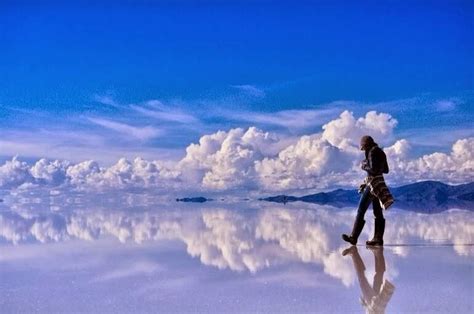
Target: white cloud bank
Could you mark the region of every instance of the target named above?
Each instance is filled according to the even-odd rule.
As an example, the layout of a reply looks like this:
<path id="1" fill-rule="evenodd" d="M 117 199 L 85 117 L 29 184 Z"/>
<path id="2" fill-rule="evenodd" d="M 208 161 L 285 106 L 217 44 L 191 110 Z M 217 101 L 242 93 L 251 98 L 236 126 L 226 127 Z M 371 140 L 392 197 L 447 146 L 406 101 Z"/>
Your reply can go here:
<path id="1" fill-rule="evenodd" d="M 238 128 L 202 136 L 197 144 L 190 144 L 186 149 L 186 156 L 174 164 L 163 160 L 148 161 L 137 157 L 132 161 L 121 159 L 114 165 L 104 168 L 94 161 L 86 161 L 75 164 L 65 161 L 42 159 L 31 165 L 14 158 L 0 166 L 0 188 L 6 189 L 25 188 L 39 186 L 61 186 L 80 189 L 131 189 L 152 188 L 157 191 L 182 190 L 227 191 L 241 189 L 276 191 L 296 189 L 317 189 L 355 185 L 365 176 L 358 166 L 363 156 L 358 149 L 358 141 L 363 134 L 371 134 L 380 145 L 385 147 L 391 170 L 387 177 L 389 182 L 398 184 L 429 179 L 439 180 L 451 183 L 470 182 L 474 176 L 474 138 L 459 139 L 453 145 L 449 153 L 436 152 L 416 158 L 410 156 L 410 143 L 404 139 L 395 141 L 393 132 L 398 122 L 388 114 L 370 111 L 363 117 L 356 118 L 350 111 L 343 111 L 337 119 L 328 122 L 322 128 L 322 132 L 303 136 L 296 139 L 280 138 L 276 135 L 251 126 L 246 130 Z"/>

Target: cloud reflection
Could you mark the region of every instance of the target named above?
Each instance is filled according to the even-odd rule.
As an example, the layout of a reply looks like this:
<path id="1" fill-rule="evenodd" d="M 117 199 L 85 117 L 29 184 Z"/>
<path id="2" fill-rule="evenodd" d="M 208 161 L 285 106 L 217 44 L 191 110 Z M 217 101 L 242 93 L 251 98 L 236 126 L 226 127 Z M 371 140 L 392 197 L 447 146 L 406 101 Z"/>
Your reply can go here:
<path id="1" fill-rule="evenodd" d="M 243 210 L 224 208 L 161 209 L 144 211 L 118 210 L 83 210 L 47 212 L 39 212 L 32 210 L 10 211 L 0 211 L 0 238 L 15 244 L 34 241 L 43 243 L 64 241 L 75 239 L 91 241 L 104 237 L 113 237 L 124 243 L 129 242 L 143 243 L 149 241 L 176 240 L 184 244 L 189 255 L 198 258 L 203 264 L 235 271 L 247 271 L 254 273 L 265 268 L 295 261 L 320 265 L 325 273 L 340 280 L 347 286 L 354 282 L 355 278 L 347 259 L 341 259 L 339 253 L 343 244 L 340 238 L 340 233 L 349 229 L 353 219 L 351 211 L 338 210 L 331 207 L 321 207 L 306 209 L 276 206 L 269 206 L 253 210 Z M 406 255 L 410 244 L 421 245 L 441 243 L 453 245 L 457 255 L 473 255 L 472 246 L 465 246 L 473 242 L 474 216 L 470 211 L 452 210 L 437 214 L 422 214 L 406 212 L 393 212 L 389 214 L 385 239 L 388 246 L 395 245 L 395 254 Z M 365 228 L 361 241 L 369 237 L 371 230 L 370 226 Z"/>

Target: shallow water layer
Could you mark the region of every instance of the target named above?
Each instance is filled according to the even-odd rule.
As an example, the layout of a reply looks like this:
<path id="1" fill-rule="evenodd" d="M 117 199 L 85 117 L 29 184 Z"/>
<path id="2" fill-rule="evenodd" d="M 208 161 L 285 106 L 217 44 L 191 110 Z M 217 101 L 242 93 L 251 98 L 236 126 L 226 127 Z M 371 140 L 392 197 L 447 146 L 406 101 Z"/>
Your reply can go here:
<path id="1" fill-rule="evenodd" d="M 0 212 L 0 305 L 3 313 L 22 312 L 190 312 L 357 312 L 382 313 L 431 312 L 472 313 L 474 309 L 472 298 L 474 294 L 474 212 L 455 209 L 435 214 L 422 214 L 394 209 L 386 213 L 387 225 L 384 249 L 369 249 L 362 245 L 351 248 L 341 240 L 340 233 L 350 231 L 354 214 L 353 209 L 305 204 L 271 204 L 260 202 L 216 202 L 201 204 L 153 203 L 139 204 L 133 201 L 121 204 L 94 205 L 77 202 L 65 206 L 40 202 L 3 203 Z M 373 231 L 371 213 L 367 212 L 367 224 L 359 242 L 363 244 Z"/>

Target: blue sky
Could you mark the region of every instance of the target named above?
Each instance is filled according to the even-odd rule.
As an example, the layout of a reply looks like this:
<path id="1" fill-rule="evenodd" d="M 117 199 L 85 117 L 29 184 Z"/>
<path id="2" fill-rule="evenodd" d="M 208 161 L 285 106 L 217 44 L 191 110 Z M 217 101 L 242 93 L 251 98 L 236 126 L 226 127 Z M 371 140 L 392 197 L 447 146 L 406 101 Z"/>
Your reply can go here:
<path id="1" fill-rule="evenodd" d="M 133 155 L 174 157 L 183 155 L 185 147 L 205 134 L 237 127 L 257 126 L 263 129 L 297 136 L 320 131 L 322 125 L 335 118 L 344 110 L 353 111 L 355 116 L 362 116 L 369 110 L 386 111 L 398 120 L 396 134 L 419 143 L 418 152 L 449 151 L 455 139 L 472 136 L 473 64 L 473 3 L 468 1 L 368 1 L 361 3 L 330 1 L 296 3 L 281 1 L 211 1 L 207 2 L 187 1 L 126 1 L 95 3 L 84 1 L 67 4 L 51 1 L 41 4 L 25 1 L 0 3 L 0 106 L 1 130 L 7 140 L 20 146 L 10 145 L 0 153 L 4 158 L 19 154 L 27 158 L 38 158 L 45 150 L 28 148 L 32 142 L 58 147 L 74 146 L 81 158 L 101 159 L 107 150 L 114 159 L 127 152 Z M 315 118 L 298 125 L 298 117 L 306 117 L 309 109 Z M 58 151 L 45 157 L 64 158 L 69 156 Z M 288 122 L 290 114 L 297 118 Z"/>

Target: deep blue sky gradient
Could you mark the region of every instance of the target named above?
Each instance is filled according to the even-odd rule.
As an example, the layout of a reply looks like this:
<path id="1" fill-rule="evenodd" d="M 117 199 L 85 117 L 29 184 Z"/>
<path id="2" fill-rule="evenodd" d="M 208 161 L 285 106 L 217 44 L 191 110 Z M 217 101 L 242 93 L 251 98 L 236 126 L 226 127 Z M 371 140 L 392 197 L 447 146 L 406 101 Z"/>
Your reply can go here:
<path id="1" fill-rule="evenodd" d="M 2 118 L 0 130 L 20 129 L 24 131 L 59 125 L 62 118 L 96 116 L 105 116 L 111 119 L 123 118 L 124 114 L 97 102 L 97 95 L 107 95 L 121 104 L 140 103 L 152 99 L 180 101 L 180 110 L 195 112 L 207 102 L 206 113 L 223 107 L 232 110 L 272 112 L 288 109 L 317 108 L 333 101 L 348 100 L 355 103 L 347 108 L 359 116 L 371 109 L 392 113 L 399 122 L 398 131 L 416 134 L 416 129 L 458 131 L 464 137 L 472 122 L 474 55 L 473 39 L 474 1 L 318 1 L 306 2 L 283 1 L 79 1 L 63 3 L 54 1 L 0 1 L 0 114 Z M 237 126 L 217 117 L 210 117 L 207 122 L 219 124 L 217 128 L 203 129 L 188 136 L 181 135 L 151 145 L 182 147 L 206 133 Z M 251 85 L 265 92 L 263 97 L 244 97 L 235 94 L 235 85 Z M 448 112 L 433 111 L 438 100 L 455 100 L 456 106 Z M 89 129 L 86 118 L 72 126 L 71 131 Z M 143 122 L 131 117 L 127 123 L 143 126 Z M 386 107 L 379 103 L 391 101 Z"/>
<path id="2" fill-rule="evenodd" d="M 231 84 L 251 84 L 282 89 L 266 101 L 265 108 L 293 107 L 342 99 L 373 101 L 411 97 L 420 93 L 432 92 L 447 94 L 473 89 L 473 4 L 467 1 L 422 2 L 402 1 L 351 3 L 325 2 L 297 5 L 293 2 L 249 2 L 225 4 L 208 3 L 201 5 L 180 0 L 177 4 L 151 2 L 134 5 L 128 3 L 88 4 L 84 2 L 70 5 L 56 3 L 15 5 L 1 4 L 0 23 L 2 48 L 0 53 L 1 77 L 0 103 L 36 107 L 74 107 L 84 105 L 92 94 L 113 90 L 125 101 L 173 97 L 191 98 L 200 97 Z"/>

